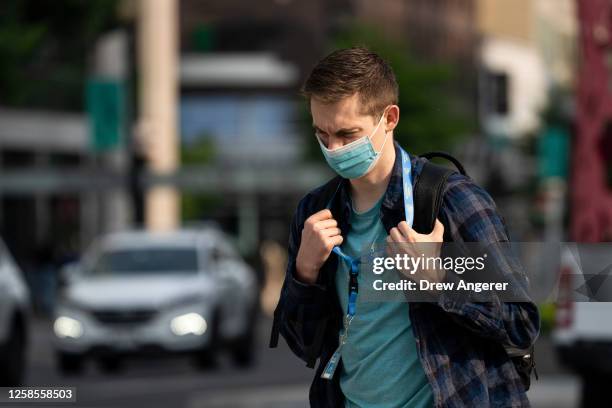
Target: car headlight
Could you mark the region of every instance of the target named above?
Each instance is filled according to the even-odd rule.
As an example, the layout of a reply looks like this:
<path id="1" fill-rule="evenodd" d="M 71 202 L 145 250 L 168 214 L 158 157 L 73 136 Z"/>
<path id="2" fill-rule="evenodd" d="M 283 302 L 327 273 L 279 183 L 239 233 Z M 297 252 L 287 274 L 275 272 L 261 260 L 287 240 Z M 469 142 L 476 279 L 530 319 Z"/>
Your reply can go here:
<path id="1" fill-rule="evenodd" d="M 193 312 L 177 316 L 172 319 L 170 323 L 170 327 L 172 331 L 175 335 L 181 336 L 189 334 L 201 335 L 204 334 L 207 329 L 207 323 L 205 319 L 198 313 Z"/>
<path id="2" fill-rule="evenodd" d="M 83 326 L 81 322 L 73 318 L 65 316 L 60 316 L 54 321 L 53 328 L 54 332 L 58 338 L 71 338 L 75 339 L 80 338 L 83 334 Z"/>

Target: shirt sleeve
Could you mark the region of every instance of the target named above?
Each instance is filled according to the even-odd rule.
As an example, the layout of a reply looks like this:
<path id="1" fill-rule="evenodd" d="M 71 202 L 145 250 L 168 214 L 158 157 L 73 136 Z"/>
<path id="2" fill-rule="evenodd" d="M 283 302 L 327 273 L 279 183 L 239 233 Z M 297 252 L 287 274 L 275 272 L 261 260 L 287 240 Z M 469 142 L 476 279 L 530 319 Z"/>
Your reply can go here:
<path id="1" fill-rule="evenodd" d="M 291 223 L 288 246 L 288 260 L 285 279 L 283 285 L 278 305 L 275 312 L 275 322 L 280 333 L 285 339 L 290 349 L 310 367 L 314 367 L 314 362 L 320 353 L 321 342 L 327 322 L 330 316 L 328 288 L 319 281 L 314 284 L 307 284 L 300 281 L 296 278 L 296 259 L 301 239 L 301 231 L 303 227 L 303 219 L 305 218 L 304 199 L 299 205 Z"/>

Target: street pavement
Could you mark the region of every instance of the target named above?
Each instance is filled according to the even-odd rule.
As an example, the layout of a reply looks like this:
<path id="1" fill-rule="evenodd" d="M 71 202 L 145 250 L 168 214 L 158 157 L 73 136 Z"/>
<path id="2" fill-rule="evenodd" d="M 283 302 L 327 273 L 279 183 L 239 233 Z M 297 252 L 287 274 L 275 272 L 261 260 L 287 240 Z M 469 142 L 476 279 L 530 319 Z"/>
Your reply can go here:
<path id="1" fill-rule="evenodd" d="M 32 323 L 27 381 L 28 386 L 74 386 L 77 390 L 77 402 L 64 405 L 70 407 L 155 408 L 159 407 L 212 408 L 224 407 L 283 408 L 308 407 L 308 386 L 314 373 L 292 354 L 281 338 L 279 348 L 271 350 L 267 346 L 271 320 L 261 318 L 257 334 L 257 363 L 248 369 L 234 367 L 228 359 L 222 356 L 217 367 L 203 371 L 196 369 L 187 357 L 156 360 L 146 359 L 128 360 L 121 371 L 110 374 L 101 372 L 93 361 L 80 376 L 63 376 L 56 370 L 51 342 L 52 338 L 51 322 L 36 318 Z M 540 381 L 535 381 L 529 396 L 534 408 L 572 408 L 578 406 L 580 385 L 577 379 L 556 365 L 550 341 L 543 337 L 537 344 L 536 352 Z M 25 408 L 26 404 L 20 403 L 19 407 Z"/>

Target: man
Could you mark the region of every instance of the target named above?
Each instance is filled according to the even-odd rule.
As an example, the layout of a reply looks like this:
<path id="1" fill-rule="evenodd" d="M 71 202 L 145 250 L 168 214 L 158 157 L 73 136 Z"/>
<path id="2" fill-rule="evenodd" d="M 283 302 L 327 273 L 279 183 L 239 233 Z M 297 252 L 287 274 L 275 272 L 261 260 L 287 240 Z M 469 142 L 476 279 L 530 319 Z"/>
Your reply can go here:
<path id="1" fill-rule="evenodd" d="M 463 302 L 441 296 L 435 303 L 365 302 L 357 295 L 355 313 L 350 319 L 344 318 L 351 306 L 347 289 L 351 270 L 345 259 L 359 258 L 361 249 L 383 239 L 390 243 L 452 242 L 506 242 L 508 238 L 504 224 L 491 197 L 468 178 L 457 173 L 450 176 L 445 189 L 438 219 L 430 234 L 418 234 L 407 220 L 411 208 L 404 208 L 404 196 L 416 183 L 425 160 L 410 154 L 408 163 L 412 185 L 402 183 L 408 173 L 402 168 L 402 149 L 394 140 L 393 132 L 399 121 L 398 88 L 392 68 L 375 53 L 363 48 L 350 48 L 333 52 L 316 65 L 305 82 L 303 93 L 309 101 L 315 134 L 327 163 L 339 174 L 337 178 L 307 194 L 299 203 L 290 230 L 287 271 L 275 317 L 271 345 L 275 346 L 279 330 L 294 353 L 312 367 L 320 360 L 310 391 L 310 404 L 314 407 L 445 407 L 528 406 L 525 389 L 504 347 L 524 349 L 532 345 L 539 331 L 539 315 L 533 302 L 505 303 L 497 299 L 484 303 Z M 431 272 L 430 280 L 439 281 L 447 278 Z"/>

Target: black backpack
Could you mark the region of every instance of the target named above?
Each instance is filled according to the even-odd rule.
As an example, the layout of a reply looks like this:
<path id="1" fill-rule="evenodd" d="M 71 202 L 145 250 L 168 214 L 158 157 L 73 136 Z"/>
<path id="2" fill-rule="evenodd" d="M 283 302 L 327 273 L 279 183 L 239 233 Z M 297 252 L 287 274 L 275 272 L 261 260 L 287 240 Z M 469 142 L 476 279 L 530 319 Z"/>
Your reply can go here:
<path id="1" fill-rule="evenodd" d="M 435 157 L 444 158 L 452 162 L 460 173 L 467 176 L 465 169 L 457 159 L 445 152 L 430 152 L 419 156 L 427 159 L 416 182 L 413 194 L 414 200 L 414 212 L 413 229 L 420 233 L 431 233 L 442 202 L 444 190 L 449 176 L 457 171 L 433 163 L 429 160 Z M 538 378 L 533 355 L 534 349 L 531 347 L 527 350 L 506 348 L 507 354 L 514 364 L 526 391 L 530 388 L 531 374 L 533 370 L 537 380 Z M 278 339 L 278 313 L 281 309 L 277 307 L 275 313 L 270 342 L 270 347 L 276 347 Z M 308 366 L 312 367 L 315 361 L 311 361 Z"/>

